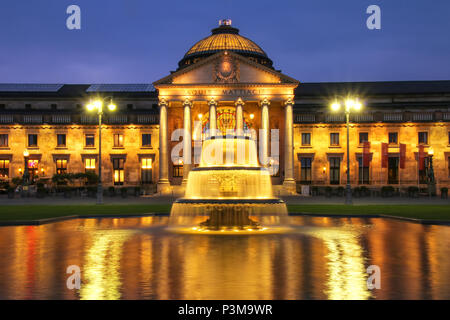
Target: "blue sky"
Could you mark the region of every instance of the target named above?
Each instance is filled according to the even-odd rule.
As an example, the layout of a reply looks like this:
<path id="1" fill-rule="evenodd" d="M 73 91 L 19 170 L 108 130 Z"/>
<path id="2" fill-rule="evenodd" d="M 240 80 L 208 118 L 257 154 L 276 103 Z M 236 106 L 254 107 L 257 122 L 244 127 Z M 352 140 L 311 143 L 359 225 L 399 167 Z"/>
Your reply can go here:
<path id="1" fill-rule="evenodd" d="M 261 0 L 193 0 L 189 1 L 171 0 L 162 1 L 144 0 L 43 0 L 35 1 L 15 0 L 0 2 L 0 82 L 89 83 L 150 83 L 166 75 L 177 67 L 177 63 L 195 42 L 207 36 L 221 18 L 230 18 L 242 34 L 260 45 L 274 62 L 274 67 L 303 82 L 343 81 L 426 80 L 450 79 L 450 1 L 446 0 L 279 0 L 275 1 Z M 81 7 L 81 30 L 67 30 L 66 25 L 66 8 L 73 3 Z M 366 8 L 373 3 L 381 7 L 381 30 L 369 30 L 366 26 Z"/>

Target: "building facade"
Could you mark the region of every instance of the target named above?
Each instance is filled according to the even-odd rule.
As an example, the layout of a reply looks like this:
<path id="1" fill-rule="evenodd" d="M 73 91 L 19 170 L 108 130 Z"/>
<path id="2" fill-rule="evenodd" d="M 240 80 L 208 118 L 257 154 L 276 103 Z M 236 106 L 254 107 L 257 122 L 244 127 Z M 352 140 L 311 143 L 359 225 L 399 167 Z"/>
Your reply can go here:
<path id="1" fill-rule="evenodd" d="M 104 185 L 157 185 L 160 193 L 181 192 L 190 169 L 199 163 L 197 148 L 210 133 L 225 134 L 230 130 L 258 141 L 258 153 L 261 164 L 272 168 L 274 187 L 280 192 L 292 193 L 302 189 L 297 186 L 342 186 L 346 184 L 347 132 L 344 112 L 332 112 L 329 105 L 338 99 L 352 98 L 362 102 L 364 108 L 349 115 L 350 175 L 352 185 L 376 188 L 389 185 L 401 189 L 411 186 L 427 187 L 429 173 L 426 169 L 432 156 L 437 191 L 450 185 L 450 81 L 330 83 L 302 83 L 274 69 L 272 61 L 258 45 L 238 33 L 226 20 L 207 37 L 197 43 L 185 54 L 176 71 L 152 84 L 123 85 L 119 84 L 66 85 L 62 84 L 0 84 L 0 179 L 9 180 L 23 175 L 24 170 L 40 178 L 49 178 L 58 173 L 98 172 L 98 117 L 85 108 L 92 99 L 112 99 L 118 107 L 114 112 L 105 111 L 102 128 L 102 168 Z M 25 164 L 24 150 L 30 154 Z M 177 151 L 181 144 L 183 151 Z"/>

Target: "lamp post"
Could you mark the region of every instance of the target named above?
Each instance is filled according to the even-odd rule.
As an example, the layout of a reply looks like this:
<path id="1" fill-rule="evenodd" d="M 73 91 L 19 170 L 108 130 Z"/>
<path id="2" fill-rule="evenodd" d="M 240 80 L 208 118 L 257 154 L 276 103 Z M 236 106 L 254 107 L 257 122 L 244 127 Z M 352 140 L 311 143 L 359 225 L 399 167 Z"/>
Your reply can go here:
<path id="1" fill-rule="evenodd" d="M 92 101 L 86 106 L 89 111 L 97 110 L 99 129 L 99 146 L 98 159 L 99 157 L 98 166 L 98 176 L 97 199 L 97 204 L 103 204 L 103 198 L 102 175 L 102 162 L 101 141 L 101 137 L 102 139 L 101 132 L 102 122 L 103 108 L 103 104 L 106 99 L 109 99 L 108 109 L 113 112 L 116 108 L 116 105 L 112 102 L 112 97 L 105 97 L 105 98 Z"/>
<path id="2" fill-rule="evenodd" d="M 347 139 L 347 174 L 346 193 L 345 204 L 350 205 L 352 204 L 352 195 L 350 181 L 350 155 L 349 132 L 349 120 L 350 114 L 352 110 L 357 111 L 361 110 L 362 106 L 358 99 L 352 98 L 347 98 L 346 100 L 342 99 L 342 103 L 344 104 L 345 108 L 346 123 Z M 331 105 L 331 109 L 336 112 L 341 109 L 341 103 L 336 99 Z"/>
<path id="3" fill-rule="evenodd" d="M 23 183 L 22 194 L 24 197 L 27 192 L 28 193 L 29 176 L 28 163 L 29 153 L 27 149 L 25 149 L 23 153 L 24 159 L 24 164 Z M 26 190 L 26 193 L 25 192 Z"/>
<path id="4" fill-rule="evenodd" d="M 436 185 L 433 166 L 433 161 L 434 149 L 431 147 L 430 146 L 428 153 L 429 157 L 428 166 L 428 190 L 430 198 L 431 196 L 436 194 Z"/>

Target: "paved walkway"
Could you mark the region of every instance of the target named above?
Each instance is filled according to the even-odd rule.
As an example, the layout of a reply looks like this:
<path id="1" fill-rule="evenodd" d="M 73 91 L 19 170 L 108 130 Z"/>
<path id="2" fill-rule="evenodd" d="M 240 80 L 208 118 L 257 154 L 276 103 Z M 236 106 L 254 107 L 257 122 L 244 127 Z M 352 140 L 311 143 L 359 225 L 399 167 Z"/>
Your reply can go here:
<path id="1" fill-rule="evenodd" d="M 396 204 L 415 205 L 450 205 L 450 199 L 442 199 L 439 197 L 430 198 L 426 197 L 417 198 L 399 197 L 386 198 L 376 197 L 368 197 L 364 198 L 354 198 L 352 202 L 356 205 L 369 205 L 373 204 L 382 205 L 392 205 Z M 23 198 L 17 197 L 14 199 L 9 199 L 4 195 L 0 195 L 0 205 L 72 205 L 93 204 L 97 203 L 95 198 L 81 198 L 47 197 L 42 199 L 34 198 Z M 118 197 L 104 197 L 104 204 L 170 204 L 176 199 L 175 197 L 154 195 L 156 196 L 136 197 L 131 196 L 126 198 Z M 298 196 L 290 196 L 288 197 L 281 197 L 289 204 L 344 204 L 345 197 L 334 197 L 328 198 L 321 196 L 310 197 Z"/>

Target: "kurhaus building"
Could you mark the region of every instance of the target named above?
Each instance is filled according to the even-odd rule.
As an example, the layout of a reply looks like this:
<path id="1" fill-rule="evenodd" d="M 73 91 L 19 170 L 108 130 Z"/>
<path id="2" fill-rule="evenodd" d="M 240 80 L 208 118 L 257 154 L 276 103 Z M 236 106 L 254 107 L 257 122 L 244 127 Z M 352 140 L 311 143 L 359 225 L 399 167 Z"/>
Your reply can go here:
<path id="1" fill-rule="evenodd" d="M 238 30 L 226 19 L 207 37 L 193 45 L 178 64 L 178 69 L 166 77 L 151 84 L 0 84 L 0 179 L 10 179 L 22 176 L 24 170 L 40 178 L 50 178 L 56 173 L 98 171 L 98 116 L 85 108 L 92 99 L 113 100 L 117 107 L 115 112 L 104 111 L 102 130 L 102 172 L 104 185 L 157 185 L 162 193 L 183 190 L 183 184 L 190 170 L 198 161 L 195 149 L 210 131 L 224 135 L 230 128 L 258 140 L 259 155 L 269 160 L 264 164 L 274 168 L 272 181 L 277 191 L 295 193 L 296 185 L 329 186 L 345 185 L 347 148 L 346 116 L 343 111 L 333 112 L 329 106 L 335 101 L 347 98 L 358 99 L 363 105 L 361 111 L 350 113 L 350 172 L 352 185 L 372 187 L 391 185 L 397 188 L 412 186 L 426 187 L 428 180 L 426 169 L 431 153 L 438 194 L 441 187 L 450 187 L 450 81 L 327 83 L 302 83 L 276 70 L 271 59 L 256 43 L 240 35 Z M 173 150 L 180 141 L 172 141 L 171 136 L 179 128 L 186 138 L 182 144 L 193 164 L 185 163 L 182 157 L 172 157 Z M 24 150 L 29 153 L 25 167 Z"/>

